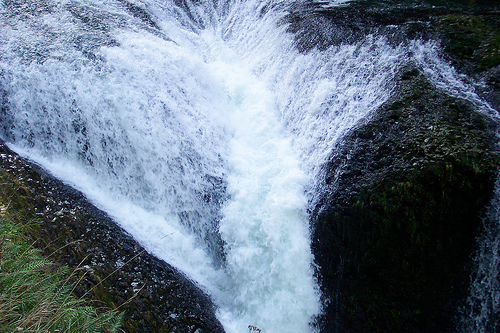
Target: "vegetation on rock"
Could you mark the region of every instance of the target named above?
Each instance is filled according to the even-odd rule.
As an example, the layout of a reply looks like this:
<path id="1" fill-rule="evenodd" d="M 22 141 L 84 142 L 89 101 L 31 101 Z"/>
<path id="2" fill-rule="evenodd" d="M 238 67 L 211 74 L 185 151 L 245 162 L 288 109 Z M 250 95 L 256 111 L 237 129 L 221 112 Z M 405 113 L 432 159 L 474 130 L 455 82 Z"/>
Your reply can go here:
<path id="1" fill-rule="evenodd" d="M 27 241 L 53 261 L 68 266 L 70 270 L 76 269 L 71 275 L 72 281 L 77 282 L 71 290 L 76 297 L 100 308 L 105 307 L 123 312 L 122 330 L 126 332 L 223 332 L 222 327 L 215 317 L 214 306 L 205 294 L 179 273 L 165 263 L 147 253 L 143 248 L 120 228 L 105 214 L 87 202 L 82 194 L 57 180 L 16 155 L 0 142 L 0 198 L 16 215 L 20 222 L 30 221 L 36 219 L 38 223 L 28 224 L 23 229 Z"/>
<path id="2" fill-rule="evenodd" d="M 33 247 L 28 243 L 23 229 L 32 227 L 37 224 L 33 221 L 27 224 L 19 213 L 9 205 L 14 198 L 7 196 L 2 192 L 0 197 L 0 332 L 116 332 L 120 329 L 122 314 L 102 308 L 95 308 L 72 294 L 75 285 L 71 281 L 73 276 L 66 266 L 60 267 L 41 255 L 41 251 Z M 3 173 L 0 178 L 3 185 L 9 176 Z"/>
<path id="3" fill-rule="evenodd" d="M 438 23 L 439 30 L 444 36 L 443 45 L 445 53 L 454 61 L 456 65 L 467 68 L 471 72 L 480 72 L 486 70 L 495 66 L 500 65 L 500 18 L 496 15 L 477 15 L 451 14 L 440 17 Z"/>

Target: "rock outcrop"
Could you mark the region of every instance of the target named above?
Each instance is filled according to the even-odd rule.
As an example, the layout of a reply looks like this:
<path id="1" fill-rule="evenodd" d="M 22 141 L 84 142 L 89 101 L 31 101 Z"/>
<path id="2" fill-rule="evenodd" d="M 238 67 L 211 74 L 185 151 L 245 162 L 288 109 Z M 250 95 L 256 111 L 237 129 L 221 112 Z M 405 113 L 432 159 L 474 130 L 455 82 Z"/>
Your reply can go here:
<path id="1" fill-rule="evenodd" d="M 324 295 L 328 297 L 322 332 L 368 332 L 372 331 L 445 332 L 451 329 L 453 317 L 464 294 L 468 277 L 467 269 L 475 238 L 481 228 L 481 211 L 491 199 L 498 161 L 494 148 L 495 124 L 478 112 L 470 102 L 455 98 L 436 88 L 413 66 L 402 69 L 397 78 L 397 92 L 377 110 L 373 117 L 356 127 L 345 138 L 340 150 L 335 152 L 325 167 L 324 195 L 313 214 L 313 249 L 319 269 L 319 277 Z"/>
<path id="2" fill-rule="evenodd" d="M 12 208 L 21 211 L 27 220 L 36 219 L 29 229 L 29 234 L 35 246 L 41 249 L 55 262 L 77 269 L 73 275 L 76 285 L 75 294 L 95 303 L 97 307 L 105 306 L 125 313 L 123 329 L 127 332 L 175 332 L 210 333 L 225 332 L 215 316 L 215 307 L 207 295 L 192 282 L 168 264 L 151 255 L 129 235 L 112 221 L 106 214 L 89 203 L 81 193 L 54 178 L 38 167 L 21 158 L 0 142 L 0 174 L 2 178 L 2 195 L 6 196 Z"/>

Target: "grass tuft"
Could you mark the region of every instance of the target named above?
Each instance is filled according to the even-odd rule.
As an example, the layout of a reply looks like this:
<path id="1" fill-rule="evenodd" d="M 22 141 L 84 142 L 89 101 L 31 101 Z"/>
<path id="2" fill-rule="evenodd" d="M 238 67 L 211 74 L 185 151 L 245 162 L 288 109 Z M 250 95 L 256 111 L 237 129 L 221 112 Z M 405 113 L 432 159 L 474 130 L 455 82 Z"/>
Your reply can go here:
<path id="1" fill-rule="evenodd" d="M 68 267 L 60 267 L 43 257 L 40 251 L 27 242 L 23 232 L 23 225 L 15 222 L 15 218 L 9 218 L 9 205 L 0 205 L 0 332 L 118 332 L 122 323 L 122 314 L 112 311 L 88 306 L 86 302 L 73 296 L 73 285 L 70 281 L 72 276 L 68 271 Z"/>

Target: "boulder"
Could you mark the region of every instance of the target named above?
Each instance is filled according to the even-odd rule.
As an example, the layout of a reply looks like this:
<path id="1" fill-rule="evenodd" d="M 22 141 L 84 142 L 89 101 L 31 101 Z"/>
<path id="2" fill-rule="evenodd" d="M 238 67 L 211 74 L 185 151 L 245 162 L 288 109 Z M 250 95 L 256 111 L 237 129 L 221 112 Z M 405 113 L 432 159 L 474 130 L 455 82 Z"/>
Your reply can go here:
<path id="1" fill-rule="evenodd" d="M 475 238 L 481 230 L 481 215 L 486 204 L 491 200 L 499 158 L 495 150 L 494 123 L 478 112 L 470 102 L 454 97 L 434 87 L 415 66 L 407 66 L 396 76 L 397 88 L 393 96 L 371 116 L 351 131 L 325 166 L 322 196 L 312 214 L 313 237 L 312 246 L 318 268 L 318 276 L 325 299 L 325 314 L 321 320 L 322 332 L 368 332 L 372 331 L 439 332 L 453 331 L 453 318 L 460 302 L 465 296 Z"/>

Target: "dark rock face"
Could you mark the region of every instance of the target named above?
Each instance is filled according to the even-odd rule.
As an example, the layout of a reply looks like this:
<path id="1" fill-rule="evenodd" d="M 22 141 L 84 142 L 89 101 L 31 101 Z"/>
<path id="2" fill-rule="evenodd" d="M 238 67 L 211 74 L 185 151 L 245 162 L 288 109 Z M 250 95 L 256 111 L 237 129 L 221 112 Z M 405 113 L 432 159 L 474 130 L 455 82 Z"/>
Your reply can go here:
<path id="1" fill-rule="evenodd" d="M 440 36 L 442 43 L 444 56 L 460 71 L 482 83 L 481 85 L 477 86 L 478 93 L 490 103 L 495 109 L 500 109 L 500 17 L 497 12 L 484 11 L 480 14 L 476 15 L 453 14 L 445 15 L 435 19 L 434 25 Z"/>
<path id="2" fill-rule="evenodd" d="M 498 50 L 500 46 L 500 17 L 496 14 L 473 15 L 453 14 L 443 16 L 436 20 L 436 24 L 442 36 L 443 42 L 443 47 L 446 55 L 456 66 L 470 74 L 482 72 L 492 67 L 500 65 L 500 54 Z"/>
<path id="3" fill-rule="evenodd" d="M 471 36 L 467 35 L 470 31 L 458 31 L 446 24 L 454 21 L 455 14 L 460 12 L 475 13 L 489 13 L 489 18 L 495 25 L 498 7 L 485 1 L 407 0 L 386 0 L 382 1 L 364 0 L 357 0 L 341 6 L 327 7 L 323 2 L 297 2 L 290 5 L 282 23 L 287 25 L 287 31 L 294 34 L 297 48 L 302 52 L 307 52 L 315 48 L 323 50 L 333 45 L 360 43 L 367 35 L 386 36 L 389 42 L 398 45 L 412 39 L 425 39 L 448 38 L 450 47 L 457 49 L 466 46 L 467 52 L 472 52 L 473 45 L 465 44 L 460 45 L 459 39 L 469 40 Z M 482 29 L 487 25 L 474 26 L 475 31 Z M 451 17 L 451 21 L 442 21 L 443 17 Z M 475 43 L 481 43 L 473 37 Z M 495 41 L 494 35 L 490 34 Z"/>
<path id="4" fill-rule="evenodd" d="M 469 275 L 467 269 L 475 238 L 481 227 L 481 212 L 492 196 L 498 158 L 494 150 L 494 124 L 477 112 L 469 102 L 451 97 L 444 92 L 434 88 L 416 68 L 410 66 L 402 70 L 397 77 L 398 89 L 394 96 L 377 110 L 371 119 L 361 124 L 348 135 L 339 151 L 335 152 L 325 167 L 324 195 L 312 215 L 313 235 L 313 249 L 319 269 L 319 278 L 326 300 L 326 310 L 322 324 L 322 332 L 442 332 L 453 331 L 453 318 L 466 290 Z"/>
<path id="5" fill-rule="evenodd" d="M 314 48 L 324 50 L 333 45 L 357 43 L 370 34 L 378 35 L 382 34 L 388 37 L 391 42 L 398 44 L 410 37 L 415 38 L 429 38 L 428 24 L 431 13 L 438 13 L 439 9 L 417 8 L 398 8 L 394 10 L 384 7 L 377 6 L 377 2 L 370 2 L 356 1 L 348 6 L 329 8 L 323 8 L 321 3 L 309 2 L 295 4 L 290 7 L 288 15 L 284 18 L 283 23 L 287 25 L 287 31 L 294 34 L 298 51 L 307 52 Z"/>
<path id="6" fill-rule="evenodd" d="M 104 213 L 88 203 L 82 194 L 52 177 L 36 166 L 30 164 L 8 149 L 4 144 L 0 142 L 0 175 L 7 174 L 15 181 L 2 183 L 2 193 L 11 199 L 12 208 L 25 211 L 24 216 L 38 220 L 31 228 L 29 234 L 35 245 L 41 249 L 55 261 L 73 268 L 79 268 L 74 275 L 76 283 L 76 295 L 97 303 L 98 308 L 103 305 L 125 313 L 123 329 L 127 332 L 184 332 L 208 333 L 225 332 L 214 315 L 215 307 L 207 295 L 200 290 L 195 284 L 169 265 L 146 252 L 134 239 L 118 226 Z"/>

